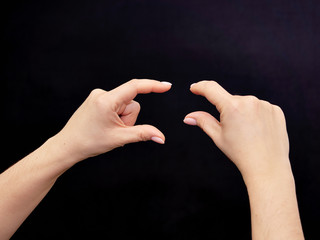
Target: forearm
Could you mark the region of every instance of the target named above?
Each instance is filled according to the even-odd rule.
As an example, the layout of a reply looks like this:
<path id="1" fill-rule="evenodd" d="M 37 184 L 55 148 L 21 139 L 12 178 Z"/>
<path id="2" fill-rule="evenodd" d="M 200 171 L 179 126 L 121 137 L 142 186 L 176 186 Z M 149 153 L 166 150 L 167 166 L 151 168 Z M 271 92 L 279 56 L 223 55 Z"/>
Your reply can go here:
<path id="1" fill-rule="evenodd" d="M 115 148 L 131 143 L 135 142 L 151 140 L 163 144 L 165 140 L 163 133 L 153 126 L 145 124 L 143 125 L 135 125 L 140 109 L 139 103 L 133 100 L 137 94 L 143 93 L 144 94 L 152 92 L 161 93 L 168 91 L 171 87 L 171 83 L 145 79 L 141 80 L 134 79 L 108 92 L 100 89 L 93 90 L 87 98 L 75 112 L 61 131 L 55 136 L 51 138 L 39 148 L 0 175 L 0 239 L 7 239 L 11 236 L 47 193 L 61 174 L 79 161 L 110 151 Z"/>
<path id="2" fill-rule="evenodd" d="M 191 85 L 191 91 L 195 94 L 204 96 L 216 107 L 220 114 L 220 121 L 208 113 L 199 111 L 188 114 L 185 119 L 185 123 L 192 125 L 197 125 L 203 129 L 212 139 L 215 143 L 239 169 L 247 186 L 250 202 L 252 225 L 252 234 L 254 240 L 266 239 L 291 239 L 298 240 L 304 239 L 300 221 L 295 191 L 295 185 L 288 157 L 289 153 L 289 141 L 286 126 L 285 116 L 280 107 L 272 104 L 264 100 L 260 100 L 254 96 L 246 96 L 232 95 L 214 81 L 202 81 Z"/>
<path id="3" fill-rule="evenodd" d="M 63 144 L 61 143 L 58 144 L 55 138 L 51 138 L 36 150 L 18 162 L 0 175 L 0 239 L 9 239 L 28 216 L 45 196 L 51 188 L 59 176 L 70 167 L 72 166 L 72 162 L 66 163 L 65 155 L 62 148 Z"/>
<path id="4" fill-rule="evenodd" d="M 295 190 L 295 184 L 291 169 L 278 169 L 278 170 L 269 175 L 261 176 L 256 176 L 245 180 L 247 187 L 250 201 L 252 228 L 252 240 L 269 239 L 285 239 L 300 240 L 304 238 L 300 221 L 298 207 Z"/>

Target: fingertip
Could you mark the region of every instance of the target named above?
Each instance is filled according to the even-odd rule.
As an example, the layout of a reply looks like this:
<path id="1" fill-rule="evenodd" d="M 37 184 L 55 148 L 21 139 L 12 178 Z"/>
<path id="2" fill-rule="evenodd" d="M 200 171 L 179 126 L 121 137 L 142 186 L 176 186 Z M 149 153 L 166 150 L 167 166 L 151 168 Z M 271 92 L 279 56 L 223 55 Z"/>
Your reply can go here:
<path id="1" fill-rule="evenodd" d="M 163 133 L 157 128 L 155 126 L 149 125 L 140 125 L 143 129 L 144 127 L 145 140 L 150 140 L 160 144 L 164 144 L 165 142 L 165 137 Z"/>
<path id="2" fill-rule="evenodd" d="M 185 117 L 185 120 L 184 118 L 183 122 L 188 125 L 195 126 L 197 125 L 197 123 L 196 119 L 189 117 Z"/>
<path id="3" fill-rule="evenodd" d="M 167 86 L 172 86 L 172 83 L 165 81 L 161 81 L 160 83 Z"/>
<path id="4" fill-rule="evenodd" d="M 172 83 L 170 82 L 165 81 L 161 81 L 160 84 L 163 85 L 161 86 L 165 88 L 164 91 L 164 92 L 169 91 L 172 87 Z"/>
<path id="5" fill-rule="evenodd" d="M 197 83 L 192 83 L 190 86 L 190 90 L 193 94 L 197 94 L 197 91 L 198 87 L 197 86 L 199 82 L 195 82 Z"/>
<path id="6" fill-rule="evenodd" d="M 165 142 L 162 138 L 154 136 L 150 138 L 152 139 L 151 140 L 155 142 L 160 144 L 164 144 Z"/>

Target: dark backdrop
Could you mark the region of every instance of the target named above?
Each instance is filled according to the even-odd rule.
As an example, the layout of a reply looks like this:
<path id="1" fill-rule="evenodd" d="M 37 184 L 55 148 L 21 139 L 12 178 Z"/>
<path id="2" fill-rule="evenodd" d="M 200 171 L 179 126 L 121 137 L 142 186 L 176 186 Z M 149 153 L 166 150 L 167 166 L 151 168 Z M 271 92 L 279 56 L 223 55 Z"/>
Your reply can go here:
<path id="1" fill-rule="evenodd" d="M 109 90 L 133 78 L 152 78 L 173 83 L 172 91 L 164 94 L 141 95 L 137 97 L 142 107 L 138 122 L 153 124 L 165 133 L 167 140 L 164 146 L 149 142 L 132 144 L 78 164 L 64 174 L 41 203 L 16 233 L 12 239 L 231 239 L 250 239 L 250 214 L 246 188 L 238 171 L 203 132 L 197 128 L 184 125 L 182 121 L 186 114 L 195 110 L 205 110 L 216 114 L 215 109 L 201 97 L 192 95 L 189 91 L 190 84 L 203 79 L 214 79 L 233 94 L 251 94 L 281 106 L 286 115 L 290 141 L 290 157 L 295 178 L 302 221 L 306 238 L 315 239 L 320 238 L 319 229 L 319 191 L 320 149 L 319 45 L 320 1 L 287 0 L 217 1 L 189 1 L 114 0 L 110 1 L 63 1 L 32 1 L 10 2 L 10 6 L 2 7 L 4 28 L 2 32 L 4 69 L 1 74 L 4 129 L 2 145 L 1 170 L 5 169 L 42 144 L 45 140 L 59 131 L 92 89 L 97 87 Z"/>

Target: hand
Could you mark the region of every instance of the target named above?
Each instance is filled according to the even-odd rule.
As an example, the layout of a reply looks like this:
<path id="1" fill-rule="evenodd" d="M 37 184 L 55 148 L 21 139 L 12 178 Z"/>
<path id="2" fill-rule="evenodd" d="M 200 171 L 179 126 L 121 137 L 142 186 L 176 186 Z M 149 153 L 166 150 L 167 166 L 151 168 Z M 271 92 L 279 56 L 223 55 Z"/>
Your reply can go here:
<path id="1" fill-rule="evenodd" d="M 152 125 L 134 125 L 140 110 L 140 104 L 133 100 L 137 94 L 154 92 L 161 93 L 168 91 L 171 87 L 171 83 L 145 79 L 143 80 L 132 80 L 108 92 L 100 89 L 93 90 L 84 102 L 73 115 L 65 126 L 54 138 L 57 141 L 67 150 L 69 156 L 74 156 L 78 161 L 90 157 L 107 152 L 117 147 L 134 142 L 152 140 L 158 143 L 163 144 L 165 140 L 163 133 Z"/>
<path id="2" fill-rule="evenodd" d="M 213 81 L 202 81 L 191 86 L 190 90 L 195 94 L 204 96 L 214 105 L 220 113 L 220 122 L 208 113 L 200 111 L 191 113 L 185 117 L 184 122 L 190 125 L 198 125 L 203 131 L 209 135 L 215 143 L 238 168 L 242 174 L 245 180 L 249 177 L 260 176 L 267 176 L 281 169 L 286 169 L 291 170 L 288 154 L 289 154 L 289 143 L 286 128 L 285 117 L 280 107 L 276 106 L 252 96 L 233 96 L 224 89 L 217 83 Z"/>
<path id="3" fill-rule="evenodd" d="M 0 175 L 0 239 L 9 239 L 26 218 L 39 203 L 51 188 L 59 176 L 79 161 L 111 150 L 117 147 L 133 142 L 152 140 L 159 143 L 164 143 L 164 135 L 155 127 L 148 125 L 138 125 L 134 126 L 140 109 L 139 104 L 133 100 L 137 94 L 154 92 L 161 93 L 168 91 L 171 87 L 170 83 L 151 80 L 132 80 L 109 92 L 100 89 L 96 89 L 91 92 L 89 96 L 73 115 L 63 129 L 57 134 L 49 139 L 40 147 L 18 162 Z"/>

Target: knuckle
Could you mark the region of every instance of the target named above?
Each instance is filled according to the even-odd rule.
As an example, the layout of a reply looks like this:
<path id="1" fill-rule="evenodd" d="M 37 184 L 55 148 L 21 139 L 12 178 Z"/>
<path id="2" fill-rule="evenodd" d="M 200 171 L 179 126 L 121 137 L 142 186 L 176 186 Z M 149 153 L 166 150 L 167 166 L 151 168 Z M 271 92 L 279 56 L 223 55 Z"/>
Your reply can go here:
<path id="1" fill-rule="evenodd" d="M 105 91 L 99 88 L 94 88 L 96 89 L 93 89 L 90 93 L 91 96 L 95 96 L 100 94 L 104 92 L 105 92 Z"/>
<path id="2" fill-rule="evenodd" d="M 129 85 L 130 84 L 134 85 L 138 83 L 139 80 L 137 79 L 132 79 L 129 81 Z"/>
<path id="3" fill-rule="evenodd" d="M 212 80 L 210 81 L 212 85 L 218 85 L 218 83 L 216 81 Z"/>
<path id="4" fill-rule="evenodd" d="M 282 109 L 277 105 L 273 105 L 274 109 L 279 112 L 282 112 Z"/>
<path id="5" fill-rule="evenodd" d="M 227 106 L 230 108 L 234 110 L 239 109 L 241 108 L 242 104 L 241 99 L 237 98 L 231 100 L 229 105 Z"/>
<path id="6" fill-rule="evenodd" d="M 100 94 L 104 92 L 94 92 L 92 95 L 92 96 L 91 100 L 93 105 L 98 108 L 101 109 L 105 108 L 106 104 L 106 99 L 104 94 Z"/>
<path id="7" fill-rule="evenodd" d="M 260 100 L 260 101 L 266 109 L 273 111 L 272 110 L 272 104 L 269 102 L 264 100 Z"/>
<path id="8" fill-rule="evenodd" d="M 253 108 L 259 107 L 258 106 L 260 102 L 260 101 L 257 97 L 252 95 L 247 95 L 249 96 L 245 96 L 245 102 L 246 106 Z"/>
<path id="9" fill-rule="evenodd" d="M 230 99 L 230 105 L 234 107 L 238 107 L 243 100 L 243 96 L 236 95 L 232 95 Z"/>
<path id="10" fill-rule="evenodd" d="M 260 100 L 261 102 L 262 103 L 268 106 L 271 106 L 270 102 L 269 102 L 265 100 Z"/>
<path id="11" fill-rule="evenodd" d="M 246 100 L 250 103 L 257 103 L 259 100 L 256 96 L 250 95 L 246 96 L 245 95 Z"/>
<path id="12" fill-rule="evenodd" d="M 147 137 L 143 130 L 139 130 L 138 135 L 138 139 L 141 141 L 145 141 L 149 140 L 148 135 Z"/>
<path id="13" fill-rule="evenodd" d="M 273 105 L 274 112 L 279 115 L 283 117 L 284 117 L 284 113 L 282 109 L 280 109 L 282 108 L 277 105 Z"/>
<path id="14" fill-rule="evenodd" d="M 130 86 L 130 88 L 137 89 L 139 85 L 140 81 L 139 79 L 131 79 L 128 83 Z"/>
<path id="15" fill-rule="evenodd" d="M 198 125 L 202 131 L 205 131 L 206 128 L 208 128 L 208 123 L 206 119 L 205 118 L 201 118 L 197 120 L 198 124 Z"/>
<path id="16" fill-rule="evenodd" d="M 105 104 L 102 97 L 100 96 L 96 97 L 94 100 L 94 104 L 98 107 L 103 107 Z"/>

